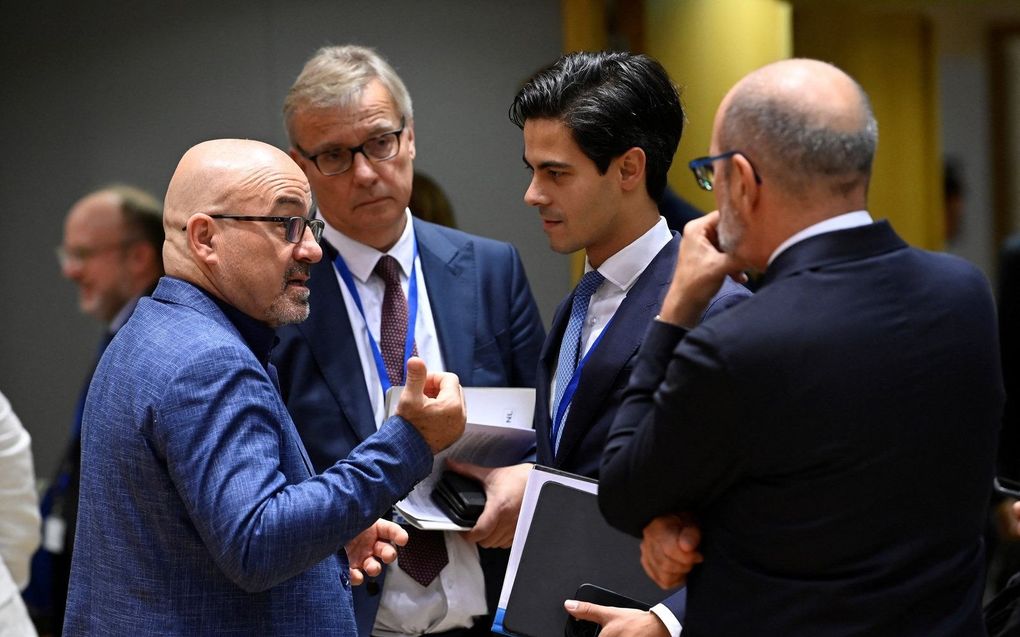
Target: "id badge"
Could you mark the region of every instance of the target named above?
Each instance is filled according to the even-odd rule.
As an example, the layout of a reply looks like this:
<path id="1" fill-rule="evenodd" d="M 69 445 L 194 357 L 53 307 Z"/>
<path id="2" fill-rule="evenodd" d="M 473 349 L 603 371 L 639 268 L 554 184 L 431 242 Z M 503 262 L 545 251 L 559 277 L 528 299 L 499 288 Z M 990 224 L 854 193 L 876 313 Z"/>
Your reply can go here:
<path id="1" fill-rule="evenodd" d="M 63 553 L 66 528 L 66 523 L 61 517 L 50 515 L 44 520 L 43 530 L 42 545 L 44 549 L 51 553 L 58 554 Z"/>

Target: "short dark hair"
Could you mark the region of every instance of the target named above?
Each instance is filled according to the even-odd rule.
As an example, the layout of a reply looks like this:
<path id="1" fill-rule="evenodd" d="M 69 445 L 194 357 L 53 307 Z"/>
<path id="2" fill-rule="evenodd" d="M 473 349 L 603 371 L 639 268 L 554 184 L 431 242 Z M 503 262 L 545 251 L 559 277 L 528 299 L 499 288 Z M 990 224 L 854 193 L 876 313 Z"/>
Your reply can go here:
<path id="1" fill-rule="evenodd" d="M 679 93 L 661 64 L 648 56 L 619 52 L 578 52 L 565 55 L 530 79 L 518 93 L 509 110 L 510 120 L 522 129 L 527 119 L 542 118 L 558 120 L 571 130 L 575 141 L 586 156 L 592 160 L 601 174 L 605 174 L 611 161 L 633 147 L 640 147 L 646 155 L 646 188 L 651 198 L 658 203 L 665 188 L 667 173 L 677 149 L 683 131 L 684 115 Z"/>

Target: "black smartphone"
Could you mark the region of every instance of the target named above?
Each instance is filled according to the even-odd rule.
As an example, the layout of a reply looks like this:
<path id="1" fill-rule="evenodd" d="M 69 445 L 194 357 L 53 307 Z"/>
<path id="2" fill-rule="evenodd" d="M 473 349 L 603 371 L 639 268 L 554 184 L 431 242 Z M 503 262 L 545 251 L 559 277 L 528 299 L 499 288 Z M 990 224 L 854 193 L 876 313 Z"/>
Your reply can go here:
<path id="1" fill-rule="evenodd" d="M 483 485 L 478 481 L 452 471 L 444 471 L 431 495 L 433 502 L 456 523 L 465 527 L 473 527 L 484 509 L 486 497 Z"/>
<path id="2" fill-rule="evenodd" d="M 1015 499 L 1020 500 L 1020 482 L 1001 477 L 997 477 L 993 479 L 993 489 L 997 494 Z"/>
<path id="3" fill-rule="evenodd" d="M 633 599 L 621 594 L 590 583 L 584 583 L 576 590 L 574 600 L 590 602 L 598 605 L 631 608 L 645 611 L 649 610 L 650 605 Z M 601 629 L 599 625 L 593 622 L 578 620 L 569 615 L 564 630 L 565 637 L 597 637 Z"/>

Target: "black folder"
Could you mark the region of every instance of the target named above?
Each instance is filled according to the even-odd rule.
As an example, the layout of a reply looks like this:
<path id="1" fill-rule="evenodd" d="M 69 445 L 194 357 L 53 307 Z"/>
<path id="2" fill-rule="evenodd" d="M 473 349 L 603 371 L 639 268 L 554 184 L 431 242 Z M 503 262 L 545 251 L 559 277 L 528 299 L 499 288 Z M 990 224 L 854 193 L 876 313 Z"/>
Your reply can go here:
<path id="1" fill-rule="evenodd" d="M 542 485 L 535 507 L 534 515 L 526 537 L 517 574 L 501 622 L 506 632 L 523 637 L 558 637 L 563 634 L 568 615 L 563 608 L 564 600 L 573 598 L 579 586 L 585 583 L 598 585 L 652 606 L 670 595 L 656 586 L 645 574 L 640 564 L 640 541 L 609 526 L 599 510 L 595 494 L 551 481 Z"/>

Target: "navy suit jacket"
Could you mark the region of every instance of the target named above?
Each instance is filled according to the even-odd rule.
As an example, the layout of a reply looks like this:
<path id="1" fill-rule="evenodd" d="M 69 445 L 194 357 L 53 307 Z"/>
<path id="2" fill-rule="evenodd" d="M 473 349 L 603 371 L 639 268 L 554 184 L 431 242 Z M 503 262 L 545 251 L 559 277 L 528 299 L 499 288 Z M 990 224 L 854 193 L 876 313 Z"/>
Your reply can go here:
<path id="1" fill-rule="evenodd" d="M 617 310 L 604 336 L 586 362 L 567 415 L 558 452 L 554 457 L 550 437 L 551 425 L 549 388 L 557 364 L 561 338 L 569 318 L 573 295 L 568 295 L 558 307 L 549 336 L 543 346 L 538 373 L 535 426 L 537 439 L 537 463 L 595 479 L 599 479 L 599 465 L 611 424 L 622 402 L 636 355 L 649 325 L 658 313 L 674 272 L 681 235 L 674 232 L 673 239 L 661 249 L 638 278 Z M 727 278 L 703 315 L 703 321 L 752 295 L 747 289 Z M 686 594 L 682 589 L 664 602 L 679 621 L 684 621 Z"/>
<path id="2" fill-rule="evenodd" d="M 499 386 L 534 387 L 539 349 L 544 338 L 544 329 L 518 253 L 512 245 L 413 219 L 420 260 L 446 370 L 457 374 L 463 386 Z M 377 429 L 349 317 L 332 263 L 337 251 L 324 243 L 324 259 L 311 267 L 311 314 L 305 322 L 279 329 L 280 341 L 272 354 L 279 371 L 283 396 L 317 471 L 343 458 Z M 354 590 L 360 635 L 369 635 L 379 603 L 382 576 Z M 480 550 L 491 613 L 501 585 L 507 551 Z"/>
<path id="3" fill-rule="evenodd" d="M 814 236 L 790 247 L 771 264 L 755 297 L 690 331 L 657 323 L 643 345 L 624 402 L 613 425 L 602 464 L 599 500 L 604 514 L 615 526 L 637 535 L 655 515 L 692 511 L 701 524 L 703 561 L 687 578 L 688 604 L 684 635 L 886 635 L 926 637 L 985 635 L 980 612 L 984 567 L 982 537 L 1003 398 L 993 301 L 985 278 L 963 259 L 909 248 L 885 222 Z"/>
<path id="4" fill-rule="evenodd" d="M 432 453 L 411 424 L 395 416 L 342 462 L 315 476 L 274 381 L 274 368 L 256 356 L 235 325 L 206 293 L 186 281 L 164 276 L 151 298 L 144 298 L 107 349 L 93 376 L 83 416 L 81 487 L 77 530 L 64 635 L 350 635 L 355 629 L 345 544 L 379 517 L 432 469 Z"/>

